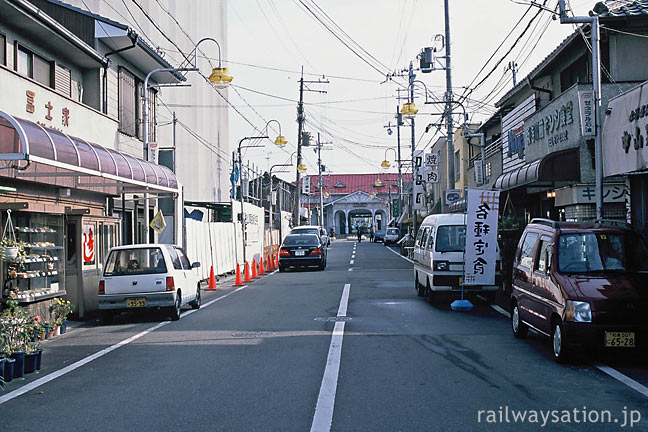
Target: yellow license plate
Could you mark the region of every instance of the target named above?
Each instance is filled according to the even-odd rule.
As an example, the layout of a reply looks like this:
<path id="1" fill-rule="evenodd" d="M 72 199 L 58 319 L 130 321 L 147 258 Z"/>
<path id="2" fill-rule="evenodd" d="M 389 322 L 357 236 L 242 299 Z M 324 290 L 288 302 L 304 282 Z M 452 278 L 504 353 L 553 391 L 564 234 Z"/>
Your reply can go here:
<path id="1" fill-rule="evenodd" d="M 131 307 L 144 307 L 146 306 L 146 302 L 145 298 L 141 297 L 137 298 L 127 298 L 126 301 L 126 306 L 130 308 Z"/>
<path id="2" fill-rule="evenodd" d="M 605 332 L 605 347 L 635 347 L 635 332 Z"/>

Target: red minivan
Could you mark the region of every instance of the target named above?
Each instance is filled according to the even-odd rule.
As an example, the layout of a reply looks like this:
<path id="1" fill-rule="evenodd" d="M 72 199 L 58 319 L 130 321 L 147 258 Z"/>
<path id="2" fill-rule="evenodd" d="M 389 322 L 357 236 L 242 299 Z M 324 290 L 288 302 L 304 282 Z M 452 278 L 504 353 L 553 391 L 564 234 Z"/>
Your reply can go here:
<path id="1" fill-rule="evenodd" d="M 591 348 L 600 348 L 612 350 L 628 350 L 648 347 L 648 250 L 641 236 L 624 223 L 605 221 L 594 223 L 558 222 L 546 219 L 533 219 L 525 229 L 518 246 L 513 265 L 513 285 L 510 309 L 513 334 L 519 338 L 526 337 L 529 327 L 551 338 L 554 358 L 561 363 L 576 351 Z"/>

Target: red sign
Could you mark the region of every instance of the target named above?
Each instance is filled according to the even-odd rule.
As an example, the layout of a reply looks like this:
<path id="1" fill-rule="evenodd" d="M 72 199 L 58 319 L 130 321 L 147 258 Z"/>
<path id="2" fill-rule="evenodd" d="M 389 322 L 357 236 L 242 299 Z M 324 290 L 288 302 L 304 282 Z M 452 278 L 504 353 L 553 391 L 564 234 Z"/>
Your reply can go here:
<path id="1" fill-rule="evenodd" d="M 95 248 L 94 231 L 94 227 L 93 223 L 88 225 L 84 225 L 83 232 L 82 248 L 83 256 L 83 265 L 91 265 L 95 263 Z"/>

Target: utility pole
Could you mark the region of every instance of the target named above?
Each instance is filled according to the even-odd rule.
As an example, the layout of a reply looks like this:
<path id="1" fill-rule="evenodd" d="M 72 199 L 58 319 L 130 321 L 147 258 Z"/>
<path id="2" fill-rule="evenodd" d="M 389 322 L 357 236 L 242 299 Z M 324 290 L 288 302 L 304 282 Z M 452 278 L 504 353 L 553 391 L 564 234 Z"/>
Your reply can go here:
<path id="1" fill-rule="evenodd" d="M 410 120 L 411 124 L 411 144 L 412 166 L 412 199 L 411 203 L 412 229 L 413 229 L 412 234 L 414 238 L 416 237 L 417 229 L 416 201 L 416 190 L 415 186 L 417 179 L 416 161 L 414 156 L 415 152 L 415 121 L 413 116 Z M 413 64 L 410 60 L 409 69 L 409 83 L 411 102 L 414 103 L 414 80 L 416 76 L 413 70 Z"/>
<path id="2" fill-rule="evenodd" d="M 579 17 L 569 17 L 566 11 L 565 0 L 559 0 L 560 14 L 560 22 L 563 24 L 590 24 L 591 32 L 593 86 L 595 114 L 595 173 L 596 179 L 595 183 L 596 215 L 597 219 L 603 219 L 603 182 L 602 151 L 601 108 L 600 45 L 600 34 L 599 17 L 593 12 L 593 16 Z"/>
<path id="3" fill-rule="evenodd" d="M 302 67 L 299 91 L 299 100 L 297 110 L 298 133 L 297 142 L 297 156 L 296 179 L 296 184 L 297 190 L 293 226 L 300 226 L 301 192 L 301 175 L 299 168 L 302 163 L 302 146 L 303 126 L 305 119 L 303 104 L 304 83 L 329 83 L 329 80 L 321 81 L 323 80 L 313 81 L 304 81 L 303 76 L 303 65 Z M 311 90 L 306 87 L 306 91 L 313 91 L 321 93 L 326 93 L 326 91 L 316 90 Z"/>
<path id="4" fill-rule="evenodd" d="M 398 197 L 399 215 L 399 219 L 402 215 L 403 209 L 403 183 L 401 161 L 402 160 L 401 155 L 400 131 L 400 127 L 403 123 L 402 115 L 400 112 L 399 104 L 396 107 L 397 131 L 397 137 L 398 175 L 399 193 Z"/>
<path id="5" fill-rule="evenodd" d="M 516 65 L 515 61 L 510 61 L 507 66 L 505 70 L 505 72 L 509 70 L 512 72 L 512 76 L 513 84 L 514 88 L 517 84 L 516 73 L 517 63 Z"/>
<path id="6" fill-rule="evenodd" d="M 318 139 L 317 143 L 318 147 L 318 160 L 319 194 L 320 205 L 319 218 L 319 226 L 322 227 L 324 226 L 323 209 L 323 190 L 322 171 L 321 150 L 320 133 L 318 133 Z"/>
<path id="7" fill-rule="evenodd" d="M 446 75 L 446 110 L 447 132 L 448 164 L 448 189 L 454 189 L 455 183 L 454 149 L 453 123 L 452 110 L 453 112 L 452 102 L 453 98 L 452 89 L 451 60 L 451 44 L 450 33 L 449 10 L 449 0 L 444 0 L 445 18 L 445 39 L 446 61 L 445 67 Z"/>
<path id="8" fill-rule="evenodd" d="M 303 124 L 305 120 L 303 106 L 303 92 L 304 88 L 303 71 L 303 65 L 302 70 L 299 89 L 299 101 L 297 109 L 298 134 L 297 139 L 297 153 L 296 176 L 296 202 L 293 223 L 294 226 L 300 226 L 301 195 L 301 183 L 300 168 L 302 161 L 302 152 L 301 152 L 303 128 Z"/>

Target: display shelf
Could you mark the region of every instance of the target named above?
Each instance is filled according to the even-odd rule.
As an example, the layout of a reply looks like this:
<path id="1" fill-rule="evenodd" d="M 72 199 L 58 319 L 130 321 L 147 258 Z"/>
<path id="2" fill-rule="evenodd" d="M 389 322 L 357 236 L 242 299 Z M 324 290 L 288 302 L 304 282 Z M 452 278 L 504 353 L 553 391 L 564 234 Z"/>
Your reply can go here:
<path id="1" fill-rule="evenodd" d="M 36 228 L 28 227 L 16 227 L 15 230 L 19 232 L 26 233 L 54 233 L 58 232 L 56 230 L 49 227 L 34 227 Z"/>
<path id="2" fill-rule="evenodd" d="M 20 303 L 30 303 L 43 300 L 50 299 L 56 297 L 60 297 L 66 295 L 66 291 L 64 289 L 60 290 L 57 288 L 49 288 L 51 289 L 25 290 L 19 292 L 15 299 Z"/>
<path id="3" fill-rule="evenodd" d="M 43 255 L 44 256 L 28 256 L 24 258 L 18 259 L 19 262 L 27 263 L 31 263 L 48 262 L 58 261 L 58 257 L 47 256 Z"/>

